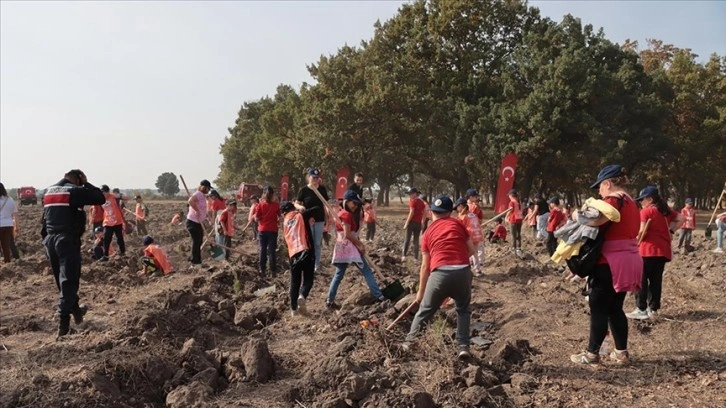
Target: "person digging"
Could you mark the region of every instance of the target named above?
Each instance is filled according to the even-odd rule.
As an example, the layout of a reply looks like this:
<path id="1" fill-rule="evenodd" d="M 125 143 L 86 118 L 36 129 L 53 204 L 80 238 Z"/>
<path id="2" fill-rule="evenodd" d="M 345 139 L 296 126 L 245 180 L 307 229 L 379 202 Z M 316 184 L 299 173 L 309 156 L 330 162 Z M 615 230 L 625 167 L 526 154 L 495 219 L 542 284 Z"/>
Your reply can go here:
<path id="1" fill-rule="evenodd" d="M 434 220 L 423 236 L 421 245 L 422 259 L 419 286 L 415 302 L 420 305 L 403 346 L 403 350 L 408 350 L 425 325 L 431 321 L 445 299 L 450 297 L 455 301 L 457 316 L 456 340 L 458 348 L 458 358 L 463 359 L 471 357 L 469 349 L 470 339 L 470 308 L 472 273 L 468 259 L 476 253 L 476 249 L 464 225 L 451 215 L 453 208 L 453 202 L 448 196 L 442 195 L 437 197 L 430 206 Z"/>

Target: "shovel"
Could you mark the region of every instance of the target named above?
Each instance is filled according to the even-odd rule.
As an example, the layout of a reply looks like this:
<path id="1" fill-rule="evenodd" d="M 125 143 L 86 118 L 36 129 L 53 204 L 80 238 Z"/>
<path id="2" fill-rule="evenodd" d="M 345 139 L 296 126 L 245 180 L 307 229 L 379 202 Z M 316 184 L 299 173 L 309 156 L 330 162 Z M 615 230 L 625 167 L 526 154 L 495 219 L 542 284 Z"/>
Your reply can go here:
<path id="1" fill-rule="evenodd" d="M 383 296 L 390 300 L 394 301 L 398 299 L 403 295 L 404 291 L 402 283 L 397 279 L 390 283 L 386 283 L 387 281 L 376 265 L 370 259 L 367 254 L 362 253 L 361 255 L 372 269 L 377 279 L 385 285 L 381 290 Z M 338 224 L 342 224 L 342 223 L 337 215 L 330 207 L 327 201 L 322 196 L 316 188 L 310 188 L 312 190 L 323 204 L 330 215 Z"/>
<path id="2" fill-rule="evenodd" d="M 713 222 L 717 212 L 720 204 L 723 197 L 726 192 L 726 182 L 720 196 L 716 203 L 714 210 L 710 219 L 709 222 L 705 228 L 705 232 L 704 234 L 706 238 L 711 238 L 712 234 L 712 229 L 711 225 Z"/>

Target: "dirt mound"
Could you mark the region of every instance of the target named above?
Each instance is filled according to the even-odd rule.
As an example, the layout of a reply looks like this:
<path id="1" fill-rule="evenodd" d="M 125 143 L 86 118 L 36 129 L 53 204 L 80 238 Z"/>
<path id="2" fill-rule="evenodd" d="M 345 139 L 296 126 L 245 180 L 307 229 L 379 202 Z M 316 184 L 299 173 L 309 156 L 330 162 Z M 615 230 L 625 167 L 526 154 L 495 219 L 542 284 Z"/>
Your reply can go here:
<path id="1" fill-rule="evenodd" d="M 325 310 L 324 303 L 333 268 L 329 265 L 331 247 L 324 248 L 325 267 L 317 276 L 308 304 L 309 315 L 290 318 L 286 250 L 279 248 L 280 270 L 277 276 L 258 276 L 255 241 L 243 238 L 230 262 L 205 260 L 206 268 L 189 270 L 189 238 L 183 227 L 167 224 L 175 212 L 184 208 L 184 203 L 151 203 L 150 233 L 169 254 L 178 272 L 169 278 L 139 278 L 136 273 L 142 249 L 138 235 L 127 235 L 127 257 L 112 257 L 106 264 L 92 261 L 86 251 L 92 243 L 85 238 L 80 296 L 90 309 L 84 322 L 62 341 L 54 341 L 56 290 L 38 233 L 40 207 L 21 207 L 21 231 L 18 246 L 23 258 L 0 266 L 3 290 L 0 302 L 0 407 L 222 407 L 226 406 L 317 407 L 478 407 L 573 406 L 577 405 L 688 406 L 696 400 L 707 406 L 723 405 L 726 393 L 725 304 L 716 301 L 726 289 L 726 257 L 709 252 L 714 245 L 699 233 L 694 238 L 695 252 L 676 255 L 665 271 L 662 316 L 656 321 L 630 322 L 631 367 L 604 366 L 598 370 L 571 365 L 569 355 L 584 349 L 588 331 L 588 309 L 580 285 L 563 280 L 563 268 L 548 261 L 543 245 L 525 232 L 523 260 L 513 254 L 507 244 L 486 246 L 484 275 L 475 277 L 471 308 L 473 358 L 464 362 L 455 359 L 455 310 L 443 309 L 411 351 L 402 350 L 401 343 L 410 325 L 411 316 L 390 331 L 383 330 L 411 300 L 417 284 L 419 263 L 411 259 L 401 262 L 402 218 L 381 209 L 378 234 L 369 254 L 390 281 L 400 280 L 405 296 L 397 302 L 379 302 L 371 296 L 360 273 L 350 267 L 339 291 L 340 311 Z M 625 308 L 635 307 L 629 295 Z"/>

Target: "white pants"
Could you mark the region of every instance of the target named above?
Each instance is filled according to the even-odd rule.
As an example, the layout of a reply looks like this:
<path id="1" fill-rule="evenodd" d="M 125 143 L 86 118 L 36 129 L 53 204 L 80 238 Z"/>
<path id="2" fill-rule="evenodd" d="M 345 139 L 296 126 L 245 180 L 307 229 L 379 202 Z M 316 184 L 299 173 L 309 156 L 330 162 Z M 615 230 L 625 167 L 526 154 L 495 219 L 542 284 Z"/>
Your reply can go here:
<path id="1" fill-rule="evenodd" d="M 537 231 L 536 238 L 539 239 L 547 239 L 548 233 L 547 235 L 546 228 L 549 216 L 549 212 L 544 214 L 537 216 L 537 220 L 536 227 Z"/>

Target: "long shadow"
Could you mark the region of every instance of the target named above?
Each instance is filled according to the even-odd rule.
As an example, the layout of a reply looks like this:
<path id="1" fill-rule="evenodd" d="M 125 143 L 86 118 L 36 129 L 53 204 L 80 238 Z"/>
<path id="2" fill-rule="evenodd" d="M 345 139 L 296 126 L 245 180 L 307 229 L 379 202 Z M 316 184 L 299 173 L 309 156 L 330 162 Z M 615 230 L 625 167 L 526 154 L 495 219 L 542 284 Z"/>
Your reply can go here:
<path id="1" fill-rule="evenodd" d="M 720 317 L 726 316 L 726 313 L 706 310 L 702 310 L 698 311 L 689 311 L 669 316 L 671 318 L 680 321 L 690 321 L 692 322 L 710 320 L 714 320 Z"/>

